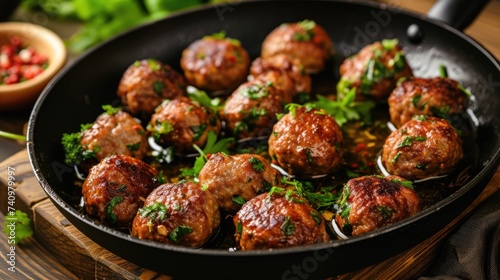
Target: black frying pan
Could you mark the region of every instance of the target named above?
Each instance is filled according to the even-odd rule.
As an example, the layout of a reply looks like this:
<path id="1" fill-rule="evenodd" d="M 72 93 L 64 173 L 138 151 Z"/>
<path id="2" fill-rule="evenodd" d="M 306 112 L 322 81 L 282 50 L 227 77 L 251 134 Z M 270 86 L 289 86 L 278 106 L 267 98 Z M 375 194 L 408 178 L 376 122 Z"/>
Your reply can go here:
<path id="1" fill-rule="evenodd" d="M 122 257 L 141 266 L 182 279 L 190 278 L 277 279 L 313 279 L 346 273 L 386 259 L 421 242 L 442 228 L 463 211 L 485 187 L 500 164 L 499 114 L 500 102 L 500 67 L 497 61 L 480 45 L 462 33 L 438 21 L 374 3 L 330 1 L 257 1 L 210 6 L 183 13 L 143 26 L 111 40 L 88 52 L 63 70 L 45 89 L 34 107 L 29 121 L 27 146 L 34 171 L 40 183 L 58 209 L 81 231 L 101 246 Z M 239 39 L 253 57 L 258 56 L 262 40 L 272 29 L 285 22 L 293 22 L 310 18 L 327 29 L 335 46 L 336 54 L 330 68 L 337 69 L 342 60 L 368 43 L 386 38 L 398 38 L 407 51 L 407 58 L 417 76 L 428 77 L 439 75 L 439 65 L 446 64 L 450 77 L 458 80 L 472 91 L 477 98 L 471 107 L 478 119 L 477 140 L 478 152 L 476 165 L 467 184 L 445 199 L 415 216 L 387 228 L 355 238 L 323 244 L 270 251 L 232 252 L 223 250 L 182 248 L 134 239 L 128 235 L 101 225 L 80 214 L 63 193 L 71 183 L 73 169 L 63 163 L 63 153 L 60 143 L 62 133 L 78 131 L 82 123 L 93 122 L 102 111 L 101 104 L 117 104 L 116 90 L 118 82 L 125 69 L 135 60 L 153 57 L 162 60 L 178 69 L 181 52 L 188 44 L 205 35 L 225 30 L 230 37 Z M 418 26 L 417 37 L 408 37 L 407 30 L 410 25 Z M 452 19 L 463 28 L 471 19 Z M 332 69 L 332 78 L 337 79 L 336 72 Z"/>

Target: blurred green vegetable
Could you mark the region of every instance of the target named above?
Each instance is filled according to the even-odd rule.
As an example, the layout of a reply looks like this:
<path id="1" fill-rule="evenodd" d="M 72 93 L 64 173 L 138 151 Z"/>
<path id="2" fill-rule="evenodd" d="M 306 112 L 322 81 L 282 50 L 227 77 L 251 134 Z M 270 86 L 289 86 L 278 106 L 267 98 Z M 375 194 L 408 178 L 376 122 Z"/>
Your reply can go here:
<path id="1" fill-rule="evenodd" d="M 80 31 L 70 38 L 66 42 L 71 53 L 78 54 L 99 43 L 111 37 L 138 25 L 167 16 L 173 12 L 194 7 L 206 3 L 224 2 L 220 0 L 109 0 L 105 1 L 99 0 L 22 0 L 22 7 L 30 11 L 43 11 L 51 18 L 59 20 L 74 20 L 82 22 L 83 26 Z"/>

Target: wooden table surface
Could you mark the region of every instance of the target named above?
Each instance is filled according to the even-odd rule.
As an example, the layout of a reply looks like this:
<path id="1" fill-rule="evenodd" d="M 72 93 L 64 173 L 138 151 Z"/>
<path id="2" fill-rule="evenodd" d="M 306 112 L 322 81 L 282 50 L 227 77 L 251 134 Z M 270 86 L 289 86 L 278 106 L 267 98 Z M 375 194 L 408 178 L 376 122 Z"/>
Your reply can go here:
<path id="1" fill-rule="evenodd" d="M 9 273 L 6 253 L 9 249 L 6 234 L 0 234 L 2 258 L 0 266 L 0 279 L 85 279 L 92 278 L 101 279 L 105 278 L 148 279 L 170 279 L 172 278 L 136 266 L 125 261 L 94 244 L 65 220 L 41 191 L 29 165 L 24 143 L 0 138 L 0 187 L 6 184 L 5 174 L 8 166 L 15 166 L 18 172 L 16 176 L 23 182 L 19 191 L 22 197 L 17 198 L 25 204 L 20 209 L 31 213 L 31 216 L 36 218 L 35 237 L 29 239 L 27 243 L 16 247 L 16 274 Z M 335 279 L 412 279 L 422 275 L 437 255 L 437 250 L 421 250 L 422 247 L 438 248 L 445 238 L 455 227 L 457 223 L 465 217 L 482 201 L 500 189 L 500 171 L 497 171 L 491 182 L 477 200 L 459 217 L 447 227 L 418 246 L 388 260 L 362 270 L 337 277 Z M 500 0 L 492 0 L 473 24 L 464 31 L 491 52 L 495 57 L 500 58 Z M 0 112 L 0 130 L 21 134 L 25 133 L 25 124 L 29 117 L 31 107 L 17 112 Z M 435 1 L 431 0 L 382 0 L 391 5 L 421 13 L 426 13 Z M 75 255 L 60 255 L 57 246 L 75 246 Z M 4 213 L 5 195 L 0 194 L 0 204 Z M 58 227 L 62 232 L 54 233 L 53 226 Z M 60 27 L 55 24 L 53 29 L 57 32 Z M 0 213 L 0 223 L 5 217 Z M 410 262 L 417 258 L 419 262 Z M 86 249 L 80 252 L 82 246 Z M 75 269 L 79 264 L 81 269 Z M 89 263 L 90 267 L 83 264 Z"/>

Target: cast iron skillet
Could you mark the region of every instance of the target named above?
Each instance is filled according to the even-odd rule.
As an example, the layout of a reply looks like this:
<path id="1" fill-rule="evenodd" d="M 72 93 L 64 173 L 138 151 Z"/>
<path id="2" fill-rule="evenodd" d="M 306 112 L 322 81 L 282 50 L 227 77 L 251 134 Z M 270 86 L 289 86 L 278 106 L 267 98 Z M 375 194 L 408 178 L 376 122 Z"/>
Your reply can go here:
<path id="1" fill-rule="evenodd" d="M 316 279 L 350 272 L 386 259 L 419 243 L 446 225 L 469 205 L 483 189 L 500 164 L 499 114 L 500 102 L 500 67 L 496 59 L 477 43 L 459 31 L 441 22 L 394 8 L 367 2 L 315 1 L 250 1 L 206 7 L 183 13 L 140 27 L 115 38 L 91 50 L 64 69 L 45 89 L 35 105 L 29 121 L 27 146 L 31 163 L 40 184 L 58 209 L 82 232 L 104 248 L 138 265 L 179 278 L 209 278 L 255 279 L 260 276 L 269 279 Z M 116 93 L 117 84 L 125 69 L 135 60 L 146 58 L 158 58 L 178 69 L 182 50 L 195 40 L 205 35 L 225 30 L 228 36 L 239 39 L 254 58 L 260 53 L 260 45 L 266 35 L 281 23 L 298 21 L 311 18 L 328 30 L 335 46 L 336 54 L 330 67 L 337 69 L 343 58 L 355 52 L 368 43 L 386 38 L 398 38 L 408 54 L 407 58 L 417 76 L 428 77 L 439 75 L 439 65 L 446 64 L 450 77 L 458 80 L 474 93 L 476 99 L 471 107 L 480 122 L 477 131 L 478 156 L 467 184 L 450 196 L 415 216 L 387 228 L 355 238 L 322 244 L 269 251 L 235 252 L 213 249 L 188 249 L 135 239 L 127 235 L 99 224 L 79 213 L 64 193 L 71 181 L 74 169 L 64 164 L 60 140 L 63 133 L 79 131 L 80 124 L 93 122 L 104 104 L 118 104 Z M 416 37 L 407 37 L 407 28 L 414 23 L 419 28 Z"/>

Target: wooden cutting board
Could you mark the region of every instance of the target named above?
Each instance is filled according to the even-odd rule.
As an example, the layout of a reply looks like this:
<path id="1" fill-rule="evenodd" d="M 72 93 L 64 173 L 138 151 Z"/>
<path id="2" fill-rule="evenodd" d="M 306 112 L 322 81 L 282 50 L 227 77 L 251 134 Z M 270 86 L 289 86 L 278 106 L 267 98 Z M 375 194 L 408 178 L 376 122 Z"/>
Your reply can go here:
<path id="1" fill-rule="evenodd" d="M 50 267 L 54 267 L 54 272 L 63 274 L 69 270 L 75 276 L 69 278 L 89 279 L 174 279 L 172 278 L 138 266 L 117 256 L 93 242 L 71 224 L 54 206 L 40 186 L 31 168 L 26 149 L 0 163 L 0 210 L 5 214 L 7 210 L 7 190 L 8 180 L 6 176 L 8 169 L 15 171 L 15 208 L 28 213 L 33 222 L 35 237 L 25 246 L 18 245 L 17 252 L 22 255 L 25 273 L 37 279 L 40 274 L 39 268 L 50 271 Z M 333 279 L 412 279 L 422 275 L 434 261 L 444 240 L 480 203 L 500 189 L 500 169 L 498 169 L 491 181 L 477 199 L 461 215 L 440 231 L 420 244 L 402 253 L 383 262 L 349 274 L 333 277 Z M 3 269 L 0 278 L 7 279 L 1 276 L 9 276 Z M 40 259 L 40 254 L 47 256 L 47 260 Z M 23 250 L 30 252 L 22 254 Z M 62 279 L 57 277 L 52 279 Z"/>

